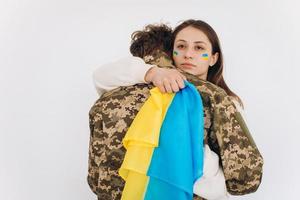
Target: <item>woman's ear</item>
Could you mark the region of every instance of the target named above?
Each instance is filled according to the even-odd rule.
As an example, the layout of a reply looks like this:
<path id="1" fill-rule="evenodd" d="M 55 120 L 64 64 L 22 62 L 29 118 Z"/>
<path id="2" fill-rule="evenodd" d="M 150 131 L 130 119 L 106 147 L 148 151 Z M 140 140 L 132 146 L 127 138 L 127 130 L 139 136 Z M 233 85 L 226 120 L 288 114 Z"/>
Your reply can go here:
<path id="1" fill-rule="evenodd" d="M 219 53 L 217 52 L 211 56 L 211 59 L 209 65 L 210 67 L 214 65 L 216 65 L 214 64 L 218 61 L 219 55 Z"/>

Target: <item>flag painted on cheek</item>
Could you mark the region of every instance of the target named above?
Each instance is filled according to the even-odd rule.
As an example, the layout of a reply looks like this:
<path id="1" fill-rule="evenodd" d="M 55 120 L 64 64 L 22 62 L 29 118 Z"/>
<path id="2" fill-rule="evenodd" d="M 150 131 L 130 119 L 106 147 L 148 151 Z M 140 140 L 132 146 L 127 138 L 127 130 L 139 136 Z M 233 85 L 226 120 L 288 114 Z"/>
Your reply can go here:
<path id="1" fill-rule="evenodd" d="M 178 55 L 178 52 L 177 51 L 173 51 L 173 55 Z"/>
<path id="2" fill-rule="evenodd" d="M 127 132 L 123 140 L 123 144 L 127 151 L 121 167 L 119 173 L 126 182 L 122 195 L 122 200 L 151 200 L 155 199 L 174 200 L 192 200 L 193 196 L 193 185 L 196 180 L 202 176 L 203 166 L 203 141 L 204 119 L 202 101 L 198 91 L 191 83 L 186 82 L 186 87 L 175 94 L 161 93 L 157 88 L 151 89 L 151 95 L 142 107 Z"/>
<path id="3" fill-rule="evenodd" d="M 208 54 L 206 53 L 204 54 L 201 55 L 201 56 L 203 60 L 208 60 Z"/>

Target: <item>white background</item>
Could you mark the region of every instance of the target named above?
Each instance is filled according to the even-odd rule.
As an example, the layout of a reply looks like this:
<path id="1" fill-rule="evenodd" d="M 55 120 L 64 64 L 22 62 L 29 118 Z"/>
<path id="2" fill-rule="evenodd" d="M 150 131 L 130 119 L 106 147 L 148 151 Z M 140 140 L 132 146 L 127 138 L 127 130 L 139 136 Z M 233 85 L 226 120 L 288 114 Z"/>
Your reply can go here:
<path id="1" fill-rule="evenodd" d="M 229 199 L 282 200 L 296 200 L 300 189 L 299 160 L 298 156 L 300 139 L 298 112 L 300 99 L 299 90 L 299 64 L 300 26 L 299 1 L 250 0 L 246 1 L 233 0 L 179 1 L 153 0 L 145 1 L 55 0 L 0 0 L 0 200 L 76 200 L 97 199 L 87 185 L 86 177 L 87 173 L 89 132 L 88 121 L 88 111 L 98 97 L 92 81 L 92 71 L 101 64 L 129 55 L 130 34 L 134 31 L 142 29 L 146 24 L 163 22 L 175 27 L 180 20 L 192 18 L 206 20 L 219 34 L 225 57 L 225 78 L 229 86 L 244 100 L 247 123 L 265 160 L 263 180 L 257 193 L 240 197 L 233 197 Z"/>

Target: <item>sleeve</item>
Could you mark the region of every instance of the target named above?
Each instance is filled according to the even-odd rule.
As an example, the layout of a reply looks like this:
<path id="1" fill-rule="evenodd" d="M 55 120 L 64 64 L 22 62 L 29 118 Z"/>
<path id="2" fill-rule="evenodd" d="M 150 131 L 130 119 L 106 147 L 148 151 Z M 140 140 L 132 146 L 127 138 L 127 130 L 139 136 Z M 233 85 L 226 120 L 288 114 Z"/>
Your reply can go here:
<path id="1" fill-rule="evenodd" d="M 146 64 L 142 58 L 132 56 L 128 56 L 115 61 L 110 63 L 103 64 L 93 71 L 93 81 L 98 94 L 101 96 L 103 92 L 114 89 L 120 86 L 126 86 L 133 85 L 137 83 L 146 83 L 144 79 L 146 72 L 154 65 Z"/>
<path id="2" fill-rule="evenodd" d="M 99 189 L 99 163 L 101 160 L 101 156 L 103 153 L 103 148 L 101 148 L 102 140 L 101 136 L 103 131 L 103 118 L 101 112 L 102 107 L 101 100 L 100 102 L 96 102 L 90 110 L 89 113 L 89 118 L 90 138 L 89 142 L 88 159 L 88 170 L 87 181 L 90 188 L 96 195 L 98 195 Z"/>
<path id="3" fill-rule="evenodd" d="M 217 154 L 210 150 L 210 147 L 206 144 L 205 143 L 204 150 L 204 157 L 203 176 L 196 180 L 194 184 L 193 189 L 194 194 L 195 194 L 205 199 L 210 199 L 227 200 L 229 197 L 226 187 L 224 174 L 221 166 L 219 166 L 219 158 Z"/>
<path id="4" fill-rule="evenodd" d="M 219 151 L 227 188 L 228 192 L 233 195 L 242 195 L 251 193 L 257 190 L 261 182 L 263 171 L 263 158 L 258 149 L 245 122 L 242 115 L 229 96 L 217 97 L 219 103 L 215 103 L 213 129 L 215 133 L 219 147 Z"/>

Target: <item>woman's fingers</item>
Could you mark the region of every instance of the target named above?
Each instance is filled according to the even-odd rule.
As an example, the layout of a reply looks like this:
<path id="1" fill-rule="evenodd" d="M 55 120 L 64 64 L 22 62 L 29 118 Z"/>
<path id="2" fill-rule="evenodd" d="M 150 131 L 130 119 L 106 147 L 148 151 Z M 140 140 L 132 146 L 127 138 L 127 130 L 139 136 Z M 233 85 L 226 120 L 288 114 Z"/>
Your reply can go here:
<path id="1" fill-rule="evenodd" d="M 163 82 L 160 80 L 156 80 L 153 82 L 154 86 L 158 87 L 161 92 L 164 93 L 166 92 Z"/>
<path id="2" fill-rule="evenodd" d="M 166 93 L 166 89 L 165 89 L 164 85 L 160 85 L 162 86 L 158 86 L 159 90 L 163 93 Z"/>
<path id="3" fill-rule="evenodd" d="M 165 78 L 164 77 L 163 83 L 166 90 L 166 92 L 171 93 L 173 92 L 171 85 L 171 82 L 172 80 Z"/>
<path id="4" fill-rule="evenodd" d="M 178 72 L 182 78 L 183 80 L 187 80 L 187 79 L 184 75 L 179 72 Z"/>
<path id="5" fill-rule="evenodd" d="M 177 81 L 178 80 L 172 80 L 171 83 L 172 92 L 178 92 L 180 90 L 180 86 Z"/>
<path id="6" fill-rule="evenodd" d="M 178 78 L 177 80 L 176 78 L 176 82 L 180 89 L 183 89 L 185 87 L 184 80 L 182 78 Z"/>
<path id="7" fill-rule="evenodd" d="M 155 86 L 159 88 L 159 90 L 163 93 L 167 92 L 170 93 L 177 92 L 185 87 L 184 80 L 186 80 L 186 77 L 180 73 L 180 72 L 175 69 L 168 69 L 160 68 L 156 67 L 151 73 L 148 74 L 148 78 Z"/>

